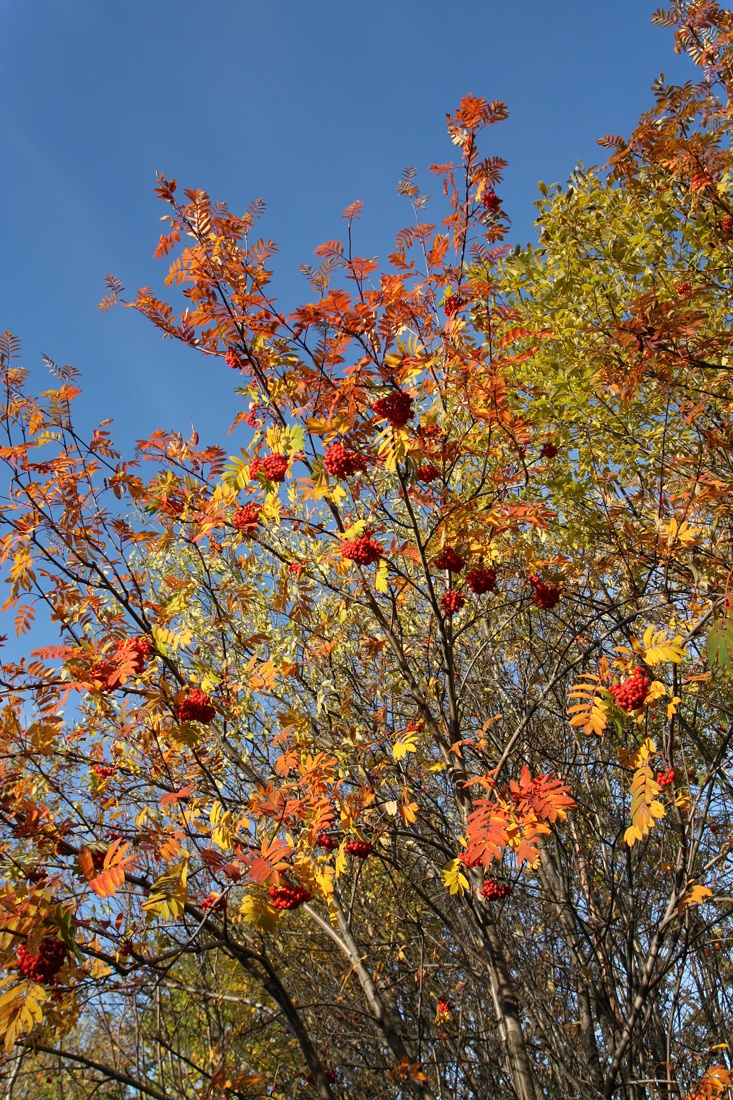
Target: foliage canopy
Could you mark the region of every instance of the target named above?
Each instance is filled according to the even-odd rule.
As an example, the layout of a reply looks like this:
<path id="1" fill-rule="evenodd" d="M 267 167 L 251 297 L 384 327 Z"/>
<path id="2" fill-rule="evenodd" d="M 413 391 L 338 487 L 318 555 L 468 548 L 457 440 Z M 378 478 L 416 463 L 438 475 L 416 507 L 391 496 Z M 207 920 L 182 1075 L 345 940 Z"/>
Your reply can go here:
<path id="1" fill-rule="evenodd" d="M 360 203 L 345 211 L 346 237 L 318 247 L 308 302 L 286 315 L 270 294 L 273 243 L 256 237 L 259 202 L 238 217 L 203 193 L 158 180 L 169 223 L 156 254 L 168 258 L 172 305 L 143 288 L 130 304 L 169 336 L 200 350 L 210 368 L 236 371 L 238 455 L 160 430 L 125 461 L 104 424 L 87 440 L 73 426 L 76 372 L 50 363 L 56 387 L 34 397 L 12 336 L 3 339 L 2 552 L 17 635 L 29 633 L 39 604 L 58 628 L 60 642 L 4 664 L 0 780 L 0 959 L 4 966 L 0 1010 L 9 1095 L 54 1096 L 58 1071 L 67 1097 L 451 1097 L 712 1097 L 730 1094 L 731 961 L 731 582 L 733 165 L 730 152 L 733 15 L 710 1 L 680 2 L 658 16 L 702 70 L 699 83 L 655 87 L 656 102 L 629 140 L 607 137 L 608 169 L 577 170 L 568 187 L 541 187 L 537 246 L 509 251 L 499 189 L 504 162 L 480 153 L 481 132 L 506 117 L 505 105 L 466 95 L 447 123 L 459 161 L 430 169 L 442 185 L 446 213 L 436 225 L 411 171 L 400 184 L 415 219 L 398 237 L 386 271 L 352 251 Z M 113 278 L 103 307 L 125 299 Z"/>

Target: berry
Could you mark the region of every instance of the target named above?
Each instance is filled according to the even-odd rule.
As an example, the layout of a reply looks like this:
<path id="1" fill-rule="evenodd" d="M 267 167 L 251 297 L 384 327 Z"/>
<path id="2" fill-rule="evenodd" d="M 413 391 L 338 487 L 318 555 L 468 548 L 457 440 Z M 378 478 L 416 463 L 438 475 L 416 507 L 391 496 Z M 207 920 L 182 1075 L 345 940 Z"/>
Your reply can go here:
<path id="1" fill-rule="evenodd" d="M 398 391 L 379 399 L 373 403 L 372 410 L 379 419 L 386 419 L 396 428 L 403 428 L 414 415 L 413 408 L 413 399 L 410 395 Z"/>
<path id="2" fill-rule="evenodd" d="M 725 215 L 721 221 L 721 226 L 725 234 L 730 234 L 733 230 L 733 216 L 729 215 Z"/>
<path id="3" fill-rule="evenodd" d="M 98 764 L 92 766 L 92 771 L 101 778 L 107 778 L 116 774 L 117 769 L 113 766 Z"/>
<path id="4" fill-rule="evenodd" d="M 540 450 L 541 457 L 546 458 L 554 458 L 558 452 L 558 447 L 553 443 L 549 441 L 543 443 Z"/>
<path id="5" fill-rule="evenodd" d="M 341 554 L 342 558 L 356 562 L 359 566 L 365 566 L 372 563 L 382 556 L 382 547 L 370 536 L 365 534 L 355 539 L 344 541 L 341 546 Z"/>
<path id="6" fill-rule="evenodd" d="M 200 901 L 200 908 L 205 911 L 210 911 L 213 913 L 225 911 L 227 907 L 227 897 L 224 895 L 210 895 Z"/>
<path id="7" fill-rule="evenodd" d="M 199 688 L 190 691 L 188 695 L 180 704 L 177 711 L 177 716 L 180 721 L 195 721 L 204 724 L 210 724 L 216 716 L 216 711 L 209 696 Z"/>
<path id="8" fill-rule="evenodd" d="M 241 369 L 244 367 L 244 363 L 234 348 L 229 348 L 225 355 L 225 361 L 228 366 L 233 369 Z"/>
<path id="9" fill-rule="evenodd" d="M 628 678 L 622 683 L 618 682 L 612 685 L 609 690 L 619 708 L 630 713 L 642 706 L 648 695 L 650 684 L 650 679 L 641 667 L 636 667 Z"/>
<path id="10" fill-rule="evenodd" d="M 438 1017 L 446 1017 L 453 1011 L 454 1007 L 451 1001 L 444 997 L 439 997 L 437 1001 L 437 1013 Z"/>
<path id="11" fill-rule="evenodd" d="M 441 601 L 440 606 L 444 616 L 449 619 L 465 605 L 465 598 L 463 594 L 454 589 L 449 589 Z"/>
<path id="12" fill-rule="evenodd" d="M 20 945 L 17 950 L 18 969 L 22 975 L 39 984 L 50 985 L 56 984 L 57 975 L 65 961 L 68 953 L 66 945 L 55 935 L 48 934 L 41 940 L 37 955 L 31 955 L 26 944 Z"/>
<path id="13" fill-rule="evenodd" d="M 417 473 L 417 481 L 424 483 L 429 483 L 440 477 L 440 472 L 435 465 L 428 463 L 420 466 Z"/>
<path id="14" fill-rule="evenodd" d="M 299 577 L 304 573 L 305 567 L 301 563 L 295 562 L 291 562 L 288 567 L 288 572 L 292 575 Z"/>
<path id="15" fill-rule="evenodd" d="M 436 569 L 445 570 L 451 572 L 460 572 L 465 566 L 465 560 L 455 548 L 447 547 L 434 559 L 433 563 Z"/>
<path id="16" fill-rule="evenodd" d="M 512 885 L 507 883 L 502 883 L 490 878 L 486 878 L 481 888 L 481 895 L 488 900 L 501 900 L 511 895 L 513 891 Z"/>
<path id="17" fill-rule="evenodd" d="M 451 295 L 444 301 L 444 311 L 447 317 L 452 317 L 460 309 L 463 304 L 463 302 L 461 298 L 455 295 Z"/>
<path id="18" fill-rule="evenodd" d="M 327 1082 L 332 1084 L 337 1081 L 337 1075 L 335 1071 L 328 1069 L 323 1073 Z M 308 1084 L 315 1084 L 315 1079 L 310 1073 L 304 1078 Z"/>
<path id="19" fill-rule="evenodd" d="M 466 851 L 464 851 L 459 854 L 457 858 L 460 863 L 469 868 L 479 866 L 481 862 L 479 858 L 471 856 L 470 857 Z"/>
<path id="20" fill-rule="evenodd" d="M 274 885 L 270 886 L 268 892 L 274 907 L 279 910 L 292 910 L 311 900 L 311 894 L 302 887 L 298 885 L 283 884 L 282 886 L 278 887 Z"/>
<path id="21" fill-rule="evenodd" d="M 244 419 L 245 423 L 252 428 L 258 428 L 262 422 L 257 406 L 252 405 Z"/>
<path id="22" fill-rule="evenodd" d="M 475 594 L 480 595 L 494 590 L 496 585 L 496 573 L 493 569 L 476 568 L 468 572 L 466 579 L 466 583 L 469 589 Z"/>
<path id="23" fill-rule="evenodd" d="M 704 171 L 695 173 L 691 178 L 690 183 L 690 190 L 695 191 L 701 191 L 712 184 L 712 180 L 708 173 Z"/>
<path id="24" fill-rule="evenodd" d="M 674 784 L 676 778 L 676 774 L 674 769 L 671 767 L 657 773 L 656 780 L 659 786 L 663 788 Z"/>
<path id="25" fill-rule="evenodd" d="M 489 188 L 484 191 L 481 199 L 482 205 L 492 214 L 498 214 L 501 209 L 501 200 L 494 190 Z"/>
<path id="26" fill-rule="evenodd" d="M 259 475 L 263 475 L 268 481 L 279 483 L 284 482 L 288 467 L 288 460 L 285 455 L 278 453 L 272 453 L 263 459 L 255 458 L 250 465 L 250 480 L 255 480 Z"/>
<path id="27" fill-rule="evenodd" d="M 353 450 L 345 447 L 341 442 L 334 442 L 326 448 L 324 463 L 327 472 L 336 478 L 344 479 L 358 472 L 364 472 L 367 467 L 366 459 Z"/>
<path id="28" fill-rule="evenodd" d="M 676 283 L 675 286 L 676 291 L 679 296 L 683 296 L 690 293 L 691 288 L 690 284 L 686 282 Z"/>
<path id="29" fill-rule="evenodd" d="M 244 535 L 253 535 L 259 525 L 259 518 L 261 511 L 260 506 L 253 502 L 249 502 L 234 513 L 232 520 L 233 525 L 238 531 Z"/>
<path id="30" fill-rule="evenodd" d="M 369 841 L 364 841 L 357 839 L 350 839 L 345 846 L 345 852 L 359 859 L 365 859 L 374 852 L 374 845 Z"/>
<path id="31" fill-rule="evenodd" d="M 338 847 L 339 843 L 338 839 L 322 832 L 317 835 L 317 844 L 328 852 Z"/>
<path id="32" fill-rule="evenodd" d="M 548 585 L 541 581 L 538 576 L 534 575 L 529 577 L 529 583 L 534 587 L 533 600 L 540 608 L 549 610 L 555 607 L 561 598 L 561 592 L 559 587 L 555 585 Z"/>

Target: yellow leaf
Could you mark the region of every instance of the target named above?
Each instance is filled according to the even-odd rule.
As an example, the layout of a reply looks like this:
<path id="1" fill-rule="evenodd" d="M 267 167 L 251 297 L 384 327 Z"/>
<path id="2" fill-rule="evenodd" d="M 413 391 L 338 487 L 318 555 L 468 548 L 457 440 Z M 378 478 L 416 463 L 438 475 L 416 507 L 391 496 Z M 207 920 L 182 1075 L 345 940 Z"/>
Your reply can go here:
<path id="1" fill-rule="evenodd" d="M 712 897 L 712 891 L 708 888 L 699 884 L 691 884 L 688 888 L 678 904 L 677 912 L 680 913 L 687 907 L 701 905 L 708 897 Z"/>
<path id="2" fill-rule="evenodd" d="M 662 631 L 655 632 L 651 625 L 645 632 L 643 640 L 643 659 L 650 667 L 667 662 L 680 663 L 684 656 L 684 648 L 681 637 L 677 636 L 673 641 L 667 641 L 667 631 Z"/>
<path id="3" fill-rule="evenodd" d="M 260 931 L 271 932 L 277 927 L 278 913 L 268 899 L 259 894 L 247 894 L 242 902 L 239 911 L 244 920 Z"/>
<path id="4" fill-rule="evenodd" d="M 445 887 L 449 889 L 450 893 L 454 894 L 458 893 L 462 894 L 469 888 L 469 884 L 468 880 L 461 870 L 461 863 L 457 858 L 448 862 L 442 870 L 441 874 Z"/>
<path id="5" fill-rule="evenodd" d="M 376 589 L 378 592 L 386 594 L 389 590 L 388 579 L 388 568 L 386 560 L 382 558 L 379 563 L 376 573 L 375 582 Z"/>

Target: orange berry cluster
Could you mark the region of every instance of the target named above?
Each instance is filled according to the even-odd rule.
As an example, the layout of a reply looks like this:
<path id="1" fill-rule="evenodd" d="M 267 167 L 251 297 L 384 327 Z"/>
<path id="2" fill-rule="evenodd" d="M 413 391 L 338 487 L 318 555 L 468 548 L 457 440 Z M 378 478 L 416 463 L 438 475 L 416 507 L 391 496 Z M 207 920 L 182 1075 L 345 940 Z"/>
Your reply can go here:
<path id="1" fill-rule="evenodd" d="M 533 575 L 528 578 L 530 583 L 534 589 L 532 600 L 542 609 L 551 609 L 555 607 L 559 601 L 561 596 L 560 588 L 555 585 L 549 585 L 541 581 L 537 575 Z"/>
<path id="2" fill-rule="evenodd" d="M 328 473 L 337 478 L 342 479 L 347 478 L 358 472 L 366 472 L 367 464 L 365 457 L 346 447 L 341 442 L 334 442 L 327 447 L 325 453 L 324 464 Z"/>
<path id="3" fill-rule="evenodd" d="M 445 570 L 451 572 L 460 572 L 465 566 L 465 560 L 455 548 L 447 547 L 434 559 L 433 563 L 436 569 Z"/>
<path id="4" fill-rule="evenodd" d="M 229 348 L 225 355 L 225 361 L 228 366 L 233 369 L 242 369 L 244 366 L 244 362 L 234 348 Z"/>
<path id="5" fill-rule="evenodd" d="M 209 696 L 199 688 L 190 691 L 188 695 L 180 704 L 177 711 L 177 716 L 180 721 L 195 721 L 204 724 L 210 724 L 216 716 L 216 711 Z"/>
<path id="6" fill-rule="evenodd" d="M 481 888 L 481 895 L 488 900 L 501 900 L 511 895 L 513 891 L 512 885 L 507 883 L 501 883 L 488 877 L 484 882 Z"/>
<path id="7" fill-rule="evenodd" d="M 356 839 L 350 839 L 345 846 L 345 852 L 360 859 L 364 859 L 373 853 L 374 849 L 373 843 Z"/>
<path id="8" fill-rule="evenodd" d="M 269 888 L 268 892 L 274 907 L 279 910 L 292 910 L 309 901 L 312 895 L 302 887 L 298 885 L 293 885 L 285 884 L 279 887 L 272 885 Z"/>
<path id="9" fill-rule="evenodd" d="M 114 766 L 99 764 L 94 764 L 92 770 L 99 778 L 107 778 L 116 774 L 117 768 Z"/>
<path id="10" fill-rule="evenodd" d="M 656 780 L 659 786 L 663 788 L 674 784 L 676 778 L 676 774 L 674 769 L 670 767 L 657 773 Z"/>
<path id="11" fill-rule="evenodd" d="M 482 205 L 492 214 L 498 214 L 501 209 L 501 200 L 494 190 L 490 188 L 485 190 L 481 199 Z"/>
<path id="12" fill-rule="evenodd" d="M 493 591 L 496 585 L 496 574 L 494 570 L 481 568 L 477 568 L 472 570 L 467 574 L 466 581 L 467 586 L 473 593 L 478 595 Z"/>
<path id="13" fill-rule="evenodd" d="M 235 512 L 232 519 L 233 526 L 241 533 L 245 535 L 250 535 L 254 533 L 258 527 L 261 510 L 260 506 L 253 502 L 249 502 Z"/>
<path id="14" fill-rule="evenodd" d="M 263 459 L 255 458 L 250 465 L 250 480 L 254 480 L 261 474 L 265 476 L 269 481 L 277 483 L 282 483 L 285 479 L 288 467 L 288 460 L 286 456 L 280 453 L 274 452 Z"/>
<path id="15" fill-rule="evenodd" d="M 642 706 L 648 695 L 650 684 L 650 680 L 642 668 L 637 666 L 626 680 L 622 683 L 614 683 L 609 689 L 617 705 L 622 709 L 630 713 Z"/>
<path id="16" fill-rule="evenodd" d="M 461 610 L 465 603 L 465 598 L 463 594 L 454 589 L 449 589 L 440 602 L 441 611 L 446 618 L 449 618 Z"/>
<path id="17" fill-rule="evenodd" d="M 395 428 L 403 428 L 414 415 L 413 408 L 413 400 L 410 395 L 400 392 L 395 392 L 377 400 L 372 404 L 372 410 L 378 418 L 388 420 Z"/>
<path id="18" fill-rule="evenodd" d="M 369 565 L 382 556 L 382 549 L 378 542 L 369 535 L 365 534 L 355 539 L 344 541 L 341 546 L 341 556 L 362 566 Z"/>
<path id="19" fill-rule="evenodd" d="M 204 898 L 200 903 L 200 908 L 205 911 L 210 911 L 213 913 L 225 911 L 227 907 L 227 897 L 224 895 L 210 896 Z"/>
<path id="20" fill-rule="evenodd" d="M 38 953 L 34 955 L 30 954 L 26 944 L 20 945 L 17 950 L 17 958 L 19 971 L 22 975 L 37 983 L 47 985 L 55 984 L 57 975 L 67 956 L 67 947 L 57 936 L 49 934 L 43 937 L 39 945 Z"/>

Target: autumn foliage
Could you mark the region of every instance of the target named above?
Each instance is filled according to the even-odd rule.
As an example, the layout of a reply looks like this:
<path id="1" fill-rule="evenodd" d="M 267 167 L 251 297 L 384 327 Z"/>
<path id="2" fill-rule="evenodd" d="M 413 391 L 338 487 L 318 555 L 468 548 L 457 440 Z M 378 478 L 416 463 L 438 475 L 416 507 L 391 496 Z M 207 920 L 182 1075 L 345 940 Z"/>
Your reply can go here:
<path id="1" fill-rule="evenodd" d="M 657 16 L 702 70 L 697 84 L 655 87 L 655 104 L 629 138 L 606 137 L 607 169 L 577 171 L 567 188 L 541 186 L 536 246 L 509 248 L 500 159 L 484 153 L 485 131 L 506 117 L 505 105 L 467 95 L 447 121 L 456 160 L 430 168 L 441 193 L 428 204 L 410 170 L 399 185 L 412 213 L 384 267 L 354 252 L 360 203 L 344 212 L 349 237 L 318 246 L 306 303 L 283 312 L 271 294 L 273 243 L 256 236 L 259 202 L 242 214 L 161 176 L 157 190 L 168 220 L 156 254 L 168 262 L 168 301 L 144 287 L 132 300 L 112 277 L 104 307 L 120 302 L 201 354 L 202 370 L 236 369 L 235 454 L 160 429 L 125 460 L 102 424 L 87 441 L 72 421 L 77 374 L 50 362 L 55 387 L 34 397 L 15 339 L 3 338 L 2 558 L 16 633 L 29 652 L 4 662 L 0 771 L 0 1023 L 7 1067 L 26 1097 L 51 1064 L 74 1066 L 64 1095 L 76 1099 L 108 1086 L 150 1096 L 511 1098 L 722 1097 L 731 1094 L 731 785 L 733 598 L 731 594 L 733 163 L 728 93 L 733 89 L 733 16 L 711 1 L 679 3 Z"/>

